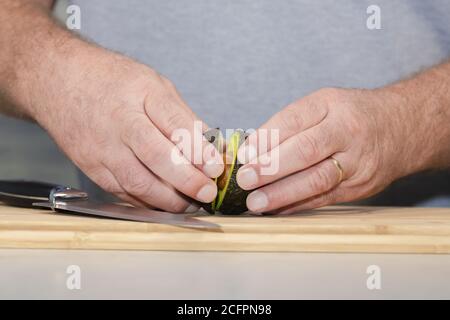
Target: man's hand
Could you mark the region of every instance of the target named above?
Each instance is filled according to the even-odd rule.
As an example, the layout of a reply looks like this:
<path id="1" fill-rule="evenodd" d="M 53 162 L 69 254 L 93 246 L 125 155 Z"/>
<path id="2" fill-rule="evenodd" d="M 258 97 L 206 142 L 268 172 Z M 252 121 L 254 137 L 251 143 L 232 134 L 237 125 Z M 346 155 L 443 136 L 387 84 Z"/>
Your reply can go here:
<path id="1" fill-rule="evenodd" d="M 257 213 L 265 212 L 286 214 L 337 203 L 346 202 L 368 197 L 382 190 L 396 179 L 432 167 L 438 167 L 437 162 L 438 146 L 433 140 L 439 142 L 450 137 L 448 128 L 436 128 L 433 132 L 429 125 L 446 123 L 436 117 L 445 117 L 448 121 L 450 113 L 448 106 L 440 106 L 441 114 L 436 113 L 433 120 L 431 109 L 438 110 L 436 105 L 427 109 L 424 104 L 434 99 L 409 99 L 420 92 L 409 92 L 403 86 L 375 90 L 323 89 L 290 105 L 267 122 L 261 129 L 272 130 L 279 130 L 280 140 L 278 145 L 269 145 L 269 152 L 265 153 L 257 150 L 258 140 L 262 135 L 260 130 L 251 136 L 247 145 L 240 150 L 239 158 L 241 162 L 248 163 L 239 170 L 238 182 L 241 187 L 248 190 L 258 189 L 248 197 L 247 204 L 250 210 Z M 279 161 L 279 169 L 274 175 L 261 175 L 263 167 L 274 161 Z M 410 82 L 409 91 L 415 85 Z M 339 164 L 343 172 L 342 177 Z"/>
<path id="2" fill-rule="evenodd" d="M 207 128 L 186 105 L 171 82 L 158 74 L 150 68 L 118 54 L 113 53 L 86 42 L 56 25 L 49 16 L 48 8 L 38 4 L 38 1 L 19 0 L 5 2 L 0 9 L 0 17 L 3 23 L 0 35 L 0 43 L 4 49 L 0 54 L 0 97 L 7 106 L 6 111 L 34 120 L 44 128 L 77 166 L 102 188 L 133 204 L 140 206 L 149 206 L 173 212 L 195 211 L 199 208 L 191 202 L 212 202 L 217 193 L 217 187 L 211 178 L 219 176 L 223 170 L 223 161 L 218 153 L 209 152 L 214 149 L 201 135 Z M 182 129 L 192 137 L 200 137 L 200 146 L 195 150 L 180 149 L 173 135 L 177 129 Z M 199 161 L 188 155 L 197 149 L 202 151 Z"/>
<path id="3" fill-rule="evenodd" d="M 159 75 L 151 69 L 122 56 L 97 48 L 92 48 L 67 60 L 70 66 L 76 58 L 76 69 L 67 70 L 66 83 L 58 87 L 63 95 L 62 99 L 58 96 L 46 101 L 46 107 L 36 108 L 34 117 L 50 134 L 60 147 L 79 168 L 101 187 L 127 201 L 137 205 L 147 205 L 173 212 L 193 211 L 198 209 L 188 198 L 207 203 L 212 202 L 217 193 L 217 188 L 211 179 L 220 175 L 223 170 L 223 162 L 219 154 L 204 152 L 200 163 L 196 166 L 191 163 L 193 159 L 182 157 L 182 162 L 178 164 L 172 153 L 178 150 L 172 137 L 176 130 L 185 129 L 191 137 L 200 137 L 207 128 L 185 104 L 170 81 Z M 194 126 L 195 122 L 202 124 L 199 129 Z M 204 148 L 208 143 L 203 139 L 202 144 Z"/>

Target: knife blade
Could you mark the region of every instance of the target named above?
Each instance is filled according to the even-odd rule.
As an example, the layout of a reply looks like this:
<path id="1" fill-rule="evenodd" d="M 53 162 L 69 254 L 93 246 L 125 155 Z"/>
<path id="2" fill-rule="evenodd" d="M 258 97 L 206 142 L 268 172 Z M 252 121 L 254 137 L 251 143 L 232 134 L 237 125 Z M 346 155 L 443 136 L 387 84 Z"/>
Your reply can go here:
<path id="1" fill-rule="evenodd" d="M 110 203 L 103 203 L 90 200 L 86 192 L 69 187 L 40 182 L 22 181 L 0 181 L 0 202 L 17 207 L 50 209 L 57 213 L 76 214 L 130 221 L 140 222 L 155 223 L 189 228 L 204 229 L 220 229 L 220 225 L 197 219 L 193 215 L 168 213 L 150 209 L 133 207 Z"/>

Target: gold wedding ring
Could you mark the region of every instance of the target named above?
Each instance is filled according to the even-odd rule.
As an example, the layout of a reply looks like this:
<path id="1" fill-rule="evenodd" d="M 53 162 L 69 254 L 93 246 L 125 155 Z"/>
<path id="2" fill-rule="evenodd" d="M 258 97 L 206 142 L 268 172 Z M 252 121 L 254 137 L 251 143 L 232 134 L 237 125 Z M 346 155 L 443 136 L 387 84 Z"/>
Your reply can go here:
<path id="1" fill-rule="evenodd" d="M 343 181 L 344 177 L 344 171 L 341 165 L 337 159 L 336 161 L 336 159 L 332 157 L 330 158 L 333 163 L 337 169 L 339 173 L 339 179 L 338 186 Z"/>

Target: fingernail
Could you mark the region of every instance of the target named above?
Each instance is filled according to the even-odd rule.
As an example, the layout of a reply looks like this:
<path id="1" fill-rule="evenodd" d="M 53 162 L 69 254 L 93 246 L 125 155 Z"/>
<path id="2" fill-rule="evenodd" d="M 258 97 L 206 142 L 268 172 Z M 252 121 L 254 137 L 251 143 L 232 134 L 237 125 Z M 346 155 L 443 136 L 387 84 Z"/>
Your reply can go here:
<path id="1" fill-rule="evenodd" d="M 195 213 L 199 211 L 200 210 L 200 206 L 196 204 L 192 203 L 185 211 L 185 213 Z"/>
<path id="2" fill-rule="evenodd" d="M 202 189 L 198 192 L 197 197 L 198 200 L 205 203 L 209 203 L 213 201 L 217 195 L 217 187 L 213 186 L 208 184 L 201 188 Z"/>
<path id="3" fill-rule="evenodd" d="M 241 148 L 238 153 L 238 159 L 241 164 L 245 164 L 248 163 L 253 160 L 257 157 L 257 151 L 255 147 L 251 145 L 249 145 Z"/>
<path id="4" fill-rule="evenodd" d="M 258 176 L 256 172 L 253 168 L 247 168 L 242 170 L 238 171 L 237 178 L 238 183 L 240 187 L 246 190 L 251 189 L 256 186 L 257 186 L 258 182 Z"/>
<path id="5" fill-rule="evenodd" d="M 247 201 L 247 205 L 249 210 L 255 212 L 260 212 L 264 210 L 264 209 L 268 207 L 269 203 L 267 195 L 264 192 L 260 191 L 256 191 L 254 192 L 248 196 Z"/>
<path id="6" fill-rule="evenodd" d="M 220 176 L 222 173 L 224 169 L 224 166 L 221 164 L 217 163 L 217 161 L 213 159 L 209 159 L 205 164 L 203 169 L 204 169 L 205 174 L 212 178 L 216 178 Z"/>

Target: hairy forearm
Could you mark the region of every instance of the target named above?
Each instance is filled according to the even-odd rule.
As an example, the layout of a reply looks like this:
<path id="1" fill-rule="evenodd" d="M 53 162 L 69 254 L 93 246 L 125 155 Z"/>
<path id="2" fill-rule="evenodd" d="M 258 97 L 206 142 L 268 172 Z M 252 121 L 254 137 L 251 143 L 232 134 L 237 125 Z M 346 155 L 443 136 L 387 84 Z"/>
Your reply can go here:
<path id="1" fill-rule="evenodd" d="M 403 136 L 405 137 L 404 145 L 399 147 L 399 152 L 407 152 L 413 155 L 412 164 L 405 164 L 406 167 L 410 165 L 413 172 L 437 169 L 445 169 L 450 168 L 450 62 L 448 62 L 437 66 L 419 74 L 414 77 L 396 84 L 385 89 L 396 95 L 401 106 L 401 111 L 397 120 L 398 127 L 406 131 Z"/>
<path id="2" fill-rule="evenodd" d="M 10 115 L 22 117 L 34 120 L 37 109 L 42 106 L 37 102 L 44 100 L 45 96 L 50 94 L 53 89 L 49 81 L 54 74 L 56 69 L 61 67 L 64 63 L 64 56 L 69 54 L 81 41 L 74 35 L 57 24 L 51 17 L 51 8 L 53 1 L 49 0 L 4 0 L 0 7 L 0 20 L 2 24 L 0 31 L 0 82 L 0 112 L 6 113 Z"/>

